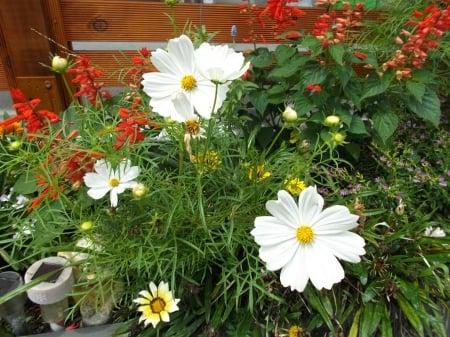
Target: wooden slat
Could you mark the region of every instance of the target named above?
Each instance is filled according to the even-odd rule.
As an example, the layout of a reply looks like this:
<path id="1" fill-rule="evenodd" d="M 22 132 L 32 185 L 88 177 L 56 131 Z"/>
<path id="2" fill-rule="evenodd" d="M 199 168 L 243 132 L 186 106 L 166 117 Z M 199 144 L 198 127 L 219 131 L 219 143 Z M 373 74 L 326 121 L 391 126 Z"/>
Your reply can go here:
<path id="1" fill-rule="evenodd" d="M 0 59 L 0 90 L 8 90 L 9 88 L 9 87 L 5 71 L 3 64 Z"/>
<path id="2" fill-rule="evenodd" d="M 166 15 L 171 10 L 164 3 L 133 1 L 104 0 L 100 2 L 94 2 L 90 0 L 61 0 L 62 13 L 67 39 L 71 41 L 164 41 L 174 37 L 173 29 Z M 239 4 L 215 4 L 179 3 L 174 7 L 176 20 L 181 30 L 188 19 L 195 26 L 205 25 L 208 32 L 219 32 L 214 41 L 221 42 L 231 42 L 230 30 L 232 25 L 236 25 L 238 33 L 235 42 L 243 42 L 244 38 L 248 37 L 251 29 L 247 22 L 249 18 L 248 14 L 240 14 Z M 294 28 L 308 31 L 312 29 L 314 23 L 319 15 L 325 11 L 321 8 L 305 8 L 307 14 L 297 20 L 297 24 Z M 270 24 L 264 28 L 256 27 L 256 32 L 265 36 L 268 42 L 274 42 L 274 34 Z"/>

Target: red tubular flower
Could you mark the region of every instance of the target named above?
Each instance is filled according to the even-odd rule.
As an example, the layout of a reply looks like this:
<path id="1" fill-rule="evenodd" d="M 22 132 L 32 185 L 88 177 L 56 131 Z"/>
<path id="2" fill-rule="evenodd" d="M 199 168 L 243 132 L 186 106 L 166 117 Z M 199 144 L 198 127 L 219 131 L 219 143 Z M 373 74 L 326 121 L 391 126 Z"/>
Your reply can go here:
<path id="1" fill-rule="evenodd" d="M 149 126 L 159 128 L 159 124 L 152 122 L 148 120 L 148 113 L 145 112 L 131 111 L 125 108 L 119 108 L 119 115 L 122 120 L 117 124 L 116 131 L 120 133 L 116 136 L 117 142 L 114 146 L 116 150 L 124 146 L 126 143 L 131 144 L 136 144 L 145 139 L 145 135 L 142 129 L 145 126 Z"/>
<path id="2" fill-rule="evenodd" d="M 108 91 L 102 90 L 103 84 L 102 82 L 97 82 L 97 78 L 98 78 L 104 75 L 102 71 L 90 65 L 90 61 L 85 55 L 80 55 L 75 62 L 76 66 L 68 70 L 67 72 L 76 76 L 72 80 L 72 82 L 79 85 L 79 89 L 74 95 L 78 97 L 85 95 L 88 99 L 91 104 L 94 105 L 96 104 L 98 98 L 106 99 L 110 99 L 112 96 Z"/>
<path id="3" fill-rule="evenodd" d="M 278 33 L 284 30 L 289 26 L 295 25 L 295 19 L 306 14 L 305 12 L 297 7 L 287 5 L 290 3 L 297 2 L 299 0 L 268 0 L 267 6 L 264 9 L 260 14 L 260 18 L 268 15 L 270 19 L 275 21 L 274 30 L 275 33 Z"/>
<path id="4" fill-rule="evenodd" d="M 367 54 L 357 51 L 356 51 L 352 54 L 354 54 L 354 56 L 361 60 L 365 60 L 367 58 Z"/>
<path id="5" fill-rule="evenodd" d="M 322 90 L 321 86 L 317 84 L 308 84 L 305 89 L 307 92 L 313 94 L 315 92 L 321 92 Z"/>
<path id="6" fill-rule="evenodd" d="M 41 100 L 36 98 L 29 101 L 20 89 L 11 89 L 11 96 L 15 102 L 13 106 L 17 111 L 17 115 L 8 118 L 0 122 L 0 128 L 5 129 L 9 129 L 18 122 L 24 121 L 24 127 L 29 135 L 26 137 L 29 139 L 33 138 L 37 134 L 47 134 L 48 130 L 47 129 L 49 125 L 60 121 L 59 115 L 53 112 L 46 110 L 36 110 L 37 106 L 40 104 Z"/>

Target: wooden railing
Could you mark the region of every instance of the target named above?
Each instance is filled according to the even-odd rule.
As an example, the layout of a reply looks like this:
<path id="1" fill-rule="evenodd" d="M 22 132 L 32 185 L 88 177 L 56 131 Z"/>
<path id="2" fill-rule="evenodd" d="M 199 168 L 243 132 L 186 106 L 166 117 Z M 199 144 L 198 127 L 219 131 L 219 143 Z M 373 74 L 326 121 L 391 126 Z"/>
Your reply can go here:
<path id="1" fill-rule="evenodd" d="M 180 3 L 174 7 L 174 11 L 163 3 L 144 0 L 44 0 L 39 1 L 21 0 L 0 0 L 0 58 L 5 67 L 0 68 L 0 83 L 4 87 L 20 87 L 29 97 L 40 97 L 49 109 L 60 110 L 66 105 L 64 92 L 57 76 L 39 63 L 49 64 L 49 52 L 65 55 L 65 48 L 89 57 L 93 63 L 106 72 L 105 85 L 120 85 L 117 74 L 112 73 L 119 67 L 115 58 L 133 54 L 141 47 L 151 47 L 166 44 L 167 40 L 180 33 L 187 21 L 193 27 L 205 26 L 208 32 L 218 32 L 213 41 L 223 43 L 232 43 L 230 31 L 233 24 L 237 26 L 237 34 L 235 41 L 241 49 L 252 46 L 241 45 L 249 35 L 252 28 L 257 36 L 264 36 L 266 44 L 277 43 L 270 23 L 264 29 L 258 26 L 252 27 L 248 24 L 249 14 L 240 13 L 239 4 L 218 4 Z M 304 8 L 306 15 L 299 17 L 293 30 L 311 31 L 318 16 L 325 11 L 321 8 Z M 166 14 L 172 14 L 178 24 L 178 31 L 175 32 Z M 369 13 L 369 17 L 374 17 L 375 12 Z M 260 38 L 257 45 L 264 45 Z M 123 54 L 118 50 L 125 50 Z"/>

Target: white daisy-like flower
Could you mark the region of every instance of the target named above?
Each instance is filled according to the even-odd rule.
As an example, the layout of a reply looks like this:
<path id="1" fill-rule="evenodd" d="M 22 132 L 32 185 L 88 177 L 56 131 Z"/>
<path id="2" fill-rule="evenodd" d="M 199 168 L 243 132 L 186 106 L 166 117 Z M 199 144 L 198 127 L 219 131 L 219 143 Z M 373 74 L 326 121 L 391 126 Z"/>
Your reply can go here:
<path id="1" fill-rule="evenodd" d="M 211 45 L 204 41 L 195 52 L 198 69 L 203 76 L 213 82 L 223 84 L 235 80 L 245 74 L 251 63 L 245 61 L 243 54 L 235 51 L 227 45 Z"/>
<path id="2" fill-rule="evenodd" d="M 434 237 L 436 238 L 441 237 L 445 237 L 446 235 L 445 231 L 443 230 L 439 227 L 434 228 L 431 226 L 430 226 L 425 229 L 424 236 L 430 237 Z"/>
<path id="3" fill-rule="evenodd" d="M 153 281 L 149 285 L 150 291 L 144 290 L 139 293 L 140 297 L 132 301 L 140 305 L 137 310 L 142 313 L 141 317 L 139 319 L 139 323 L 143 321 L 145 326 L 152 324 L 154 329 L 160 321 L 169 322 L 170 320 L 169 313 L 171 313 L 179 310 L 178 304 L 181 299 L 175 299 L 172 294 L 167 283 L 161 281 L 157 288 Z"/>
<path id="4" fill-rule="evenodd" d="M 315 187 L 310 186 L 301 192 L 297 204 L 292 196 L 286 191 L 282 190 L 278 192 L 278 200 L 271 200 L 266 203 L 266 208 L 273 216 L 260 216 L 255 219 L 255 228 L 250 232 L 260 246 L 259 253 L 261 259 L 266 262 L 267 268 L 272 271 L 281 269 L 280 279 L 283 286 L 290 286 L 292 290 L 304 291 L 309 279 L 317 289 L 331 289 L 332 285 L 344 279 L 344 271 L 337 258 L 354 263 L 360 262 L 360 255 L 365 254 L 365 243 L 363 238 L 348 230 L 358 226 L 358 216 L 350 213 L 347 207 L 339 205 L 331 206 L 323 210 L 324 200 L 318 193 Z"/>
<path id="5" fill-rule="evenodd" d="M 178 92 L 183 92 L 187 96 L 189 101 L 194 107 L 197 113 L 204 118 L 209 119 L 212 113 L 216 112 L 222 104 L 228 90 L 228 85 L 218 85 L 217 90 L 216 104 L 214 104 L 216 93 L 216 86 L 210 81 L 201 75 L 197 68 L 197 63 L 195 57 L 194 47 L 191 40 L 186 35 L 181 35 L 180 37 L 169 40 L 167 50 L 159 49 L 152 53 L 151 62 L 160 72 L 151 72 L 144 74 L 142 83 L 143 89 L 151 98 L 150 104 L 155 112 L 164 117 L 173 117 L 178 115 L 172 102 L 172 95 Z"/>
<path id="6" fill-rule="evenodd" d="M 122 193 L 127 189 L 131 189 L 138 183 L 134 180 L 139 174 L 139 167 L 135 166 L 131 166 L 131 160 L 125 160 L 121 161 L 117 169 L 113 169 L 110 163 L 107 162 L 103 159 L 96 161 L 94 167 L 95 173 L 93 172 L 86 173 L 84 177 L 84 181 L 87 187 L 89 187 L 88 194 L 92 199 L 100 199 L 110 192 L 110 199 L 111 207 L 116 207 L 118 203 L 118 194 Z"/>

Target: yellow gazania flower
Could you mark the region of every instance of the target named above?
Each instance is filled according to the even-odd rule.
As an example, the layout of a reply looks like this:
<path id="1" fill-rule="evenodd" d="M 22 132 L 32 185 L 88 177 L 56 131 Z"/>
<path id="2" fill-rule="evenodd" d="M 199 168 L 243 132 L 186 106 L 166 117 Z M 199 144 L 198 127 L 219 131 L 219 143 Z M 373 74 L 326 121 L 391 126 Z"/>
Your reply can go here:
<path id="1" fill-rule="evenodd" d="M 251 167 L 248 173 L 248 176 L 250 180 L 258 182 L 263 180 L 271 176 L 271 172 L 267 171 L 264 170 L 264 165 L 259 165 Z"/>
<path id="2" fill-rule="evenodd" d="M 150 292 L 146 290 L 144 290 L 139 293 L 140 297 L 132 301 L 140 305 L 137 310 L 142 313 L 141 317 L 139 319 L 139 323 L 143 322 L 146 327 L 150 322 L 155 328 L 160 321 L 168 322 L 170 321 L 169 314 L 179 310 L 178 303 L 181 299 L 175 299 L 169 289 L 168 283 L 162 282 L 157 286 L 152 282 L 149 283 Z"/>
<path id="3" fill-rule="evenodd" d="M 297 325 L 294 325 L 290 327 L 288 331 L 288 337 L 303 337 L 304 335 L 304 329 Z"/>
<path id="4" fill-rule="evenodd" d="M 306 186 L 305 182 L 297 178 L 293 178 L 295 179 L 286 179 L 284 182 L 285 187 L 292 195 L 297 196 L 306 188 Z"/>

